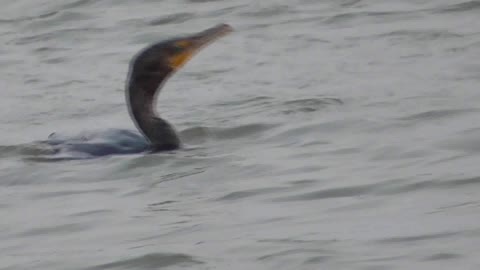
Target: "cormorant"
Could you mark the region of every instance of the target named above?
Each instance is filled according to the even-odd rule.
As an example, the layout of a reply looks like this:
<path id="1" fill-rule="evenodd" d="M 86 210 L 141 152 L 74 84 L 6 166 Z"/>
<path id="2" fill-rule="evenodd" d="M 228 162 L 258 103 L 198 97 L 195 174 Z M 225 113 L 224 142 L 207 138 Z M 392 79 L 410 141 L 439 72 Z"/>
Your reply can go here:
<path id="1" fill-rule="evenodd" d="M 83 154 L 78 157 L 88 157 L 115 154 L 135 153 L 147 151 L 154 151 L 173 150 L 180 147 L 180 141 L 172 125 L 157 115 L 155 107 L 156 97 L 165 82 L 193 56 L 202 48 L 232 31 L 232 27 L 226 24 L 221 24 L 198 33 L 178 38 L 171 39 L 153 44 L 140 51 L 131 61 L 126 87 L 126 101 L 130 115 L 137 128 L 143 136 L 129 130 L 111 130 L 101 133 L 95 133 L 69 138 L 65 138 L 55 134 L 50 135 L 46 143 L 56 148 L 58 152 L 65 152 Z"/>

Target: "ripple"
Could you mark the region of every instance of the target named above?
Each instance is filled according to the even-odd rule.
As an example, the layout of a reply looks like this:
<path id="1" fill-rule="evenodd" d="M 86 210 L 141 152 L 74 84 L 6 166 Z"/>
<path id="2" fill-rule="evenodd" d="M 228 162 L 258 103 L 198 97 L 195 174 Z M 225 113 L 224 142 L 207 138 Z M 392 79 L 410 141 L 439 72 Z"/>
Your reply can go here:
<path id="1" fill-rule="evenodd" d="M 65 29 L 57 30 L 53 32 L 48 32 L 31 35 L 26 35 L 20 38 L 15 41 L 15 45 L 19 45 L 34 44 L 41 42 L 49 41 L 59 39 L 65 39 L 80 40 L 79 34 L 84 33 L 101 32 L 105 29 L 90 27 L 87 28 L 79 28 Z"/>
<path id="2" fill-rule="evenodd" d="M 187 266 L 192 266 L 198 264 L 202 264 L 203 262 L 196 260 L 192 256 L 184 254 L 174 253 L 151 253 L 139 257 L 123 260 L 121 260 L 105 264 L 95 266 L 84 269 L 87 270 L 115 269 L 156 269 L 168 267 L 176 265 Z"/>
<path id="3" fill-rule="evenodd" d="M 19 145 L 0 145 L 0 158 L 16 156 L 23 148 L 23 146 Z"/>
<path id="4" fill-rule="evenodd" d="M 248 6 L 248 4 L 242 4 L 240 5 L 236 5 L 228 7 L 222 8 L 217 9 L 209 11 L 206 15 L 210 17 L 210 16 L 215 17 L 233 13 L 236 10 L 243 7 Z M 218 0 L 203 0 L 206 1 L 220 1 Z M 195 1 L 203 1 L 201 0 L 192 0 Z"/>
<path id="5" fill-rule="evenodd" d="M 85 211 L 73 213 L 68 216 L 75 217 L 82 217 L 86 216 L 99 215 L 103 216 L 108 213 L 112 213 L 113 211 L 114 210 L 106 209 L 99 209 L 97 210 Z"/>
<path id="6" fill-rule="evenodd" d="M 56 191 L 44 192 L 36 193 L 35 195 L 31 196 L 31 198 L 36 199 L 48 199 L 56 197 L 60 197 L 76 195 L 96 193 L 109 194 L 116 190 L 114 189 L 93 189 L 91 190 L 74 190 Z"/>
<path id="7" fill-rule="evenodd" d="M 377 37 L 385 37 L 400 38 L 404 38 L 410 40 L 417 40 L 430 41 L 438 39 L 451 38 L 462 38 L 463 35 L 444 30 L 429 29 L 431 30 L 399 30 L 377 35 Z"/>
<path id="8" fill-rule="evenodd" d="M 372 192 L 379 184 L 373 184 L 371 185 L 355 186 L 351 187 L 333 188 L 321 190 L 320 191 L 308 192 L 302 194 L 296 195 L 280 198 L 274 199 L 273 201 L 285 202 L 294 201 L 302 201 L 317 200 L 333 198 L 351 197 L 356 196 L 367 194 Z"/>
<path id="9" fill-rule="evenodd" d="M 474 171 L 480 152 L 480 129 L 465 132 L 477 126 L 478 68 L 476 57 L 479 45 L 475 19 L 480 7 L 479 0 L 390 2 L 357 0 L 323 1 L 310 0 L 290 1 L 154 0 L 24 0 L 4 3 L 0 20 L 0 35 L 5 45 L 0 49 L 5 95 L 2 105 L 3 144 L 0 150 L 0 207 L 3 211 L 0 229 L 0 250 L 7 255 L 7 269 L 135 269 L 324 268 L 367 269 L 400 268 L 406 261 L 413 269 L 455 262 L 472 268 L 472 240 L 480 235 L 475 215 L 480 206 L 475 191 L 480 188 L 480 174 Z M 161 35 L 167 37 L 227 20 L 239 26 L 237 32 L 207 54 L 170 83 L 161 111 L 178 126 L 184 148 L 171 152 L 134 154 L 60 163 L 62 156 L 46 145 L 13 145 L 42 138 L 53 130 L 76 132 L 80 130 L 114 127 L 134 128 L 125 109 L 123 91 L 130 53 Z M 42 213 L 44 220 L 32 221 L 31 214 Z M 445 241 L 449 246 L 434 245 Z M 118 132 L 111 139 L 118 142 Z M 50 140 L 63 140 L 55 135 Z"/>
<path id="10" fill-rule="evenodd" d="M 50 16 L 46 18 L 42 18 L 42 20 L 35 22 L 35 25 L 31 28 L 43 29 L 46 27 L 61 25 L 65 26 L 76 21 L 87 21 L 92 19 L 93 18 L 89 15 L 82 12 L 64 11 L 60 11 L 62 12 L 57 12 L 54 16 Z"/>
<path id="11" fill-rule="evenodd" d="M 271 124 L 255 123 L 234 127 L 226 128 L 200 127 L 195 127 L 183 130 L 180 135 L 184 139 L 188 142 L 200 142 L 204 141 L 209 138 L 213 138 L 223 140 L 228 140 L 241 138 L 256 135 L 278 126 L 277 125 Z"/>
<path id="12" fill-rule="evenodd" d="M 49 227 L 35 228 L 24 232 L 19 234 L 19 236 L 27 237 L 34 236 L 47 235 L 64 234 L 68 234 L 76 232 L 84 231 L 84 230 L 88 229 L 88 226 L 76 223 L 71 223 L 73 224 L 66 224 L 55 226 Z"/>
<path id="13" fill-rule="evenodd" d="M 79 7 L 88 5 L 88 4 L 92 3 L 101 2 L 98 0 L 76 0 L 78 1 L 73 1 L 73 2 L 62 5 L 61 9 L 67 9 Z"/>
<path id="14" fill-rule="evenodd" d="M 58 21 L 68 20 L 67 21 L 71 20 L 75 20 L 77 15 L 83 18 L 91 18 L 89 17 L 84 17 L 88 15 L 78 13 L 74 13 L 70 14 L 69 12 L 64 12 L 70 9 L 82 6 L 86 6 L 87 4 L 94 3 L 98 3 L 98 0 L 80 0 L 62 5 L 55 10 L 45 12 L 37 15 L 8 19 L 0 19 L 0 23 L 26 22 L 31 21 L 43 19 L 49 19 L 55 17 L 59 14 L 64 15 Z"/>
<path id="15" fill-rule="evenodd" d="M 221 201 L 225 200 L 229 201 L 242 199 L 254 196 L 260 195 L 282 191 L 287 190 L 287 188 L 277 188 L 274 187 L 270 188 L 260 188 L 248 190 L 238 191 L 232 192 L 222 197 L 217 199 L 217 200 Z"/>
<path id="16" fill-rule="evenodd" d="M 278 202 L 301 201 L 319 200 L 335 198 L 352 197 L 366 195 L 382 196 L 405 193 L 423 190 L 440 189 L 449 189 L 472 185 L 480 185 L 480 177 L 473 177 L 471 178 L 456 179 L 440 181 L 442 180 L 429 180 L 406 184 L 400 184 L 404 181 L 398 180 L 385 181 L 380 183 L 344 187 L 323 189 L 318 191 L 309 192 L 273 199 L 273 201 Z"/>
<path id="17" fill-rule="evenodd" d="M 171 14 L 157 19 L 151 20 L 148 25 L 154 26 L 167 24 L 171 24 L 182 23 L 194 18 L 194 14 L 192 13 L 183 13 Z"/>
<path id="18" fill-rule="evenodd" d="M 47 156 L 55 154 L 57 152 L 48 145 L 40 143 L 32 143 L 34 144 L 11 145 L 3 145 L 5 146 L 0 145 L 0 158 L 5 158 L 9 157 L 22 156 L 27 158 L 32 157 L 43 156 Z"/>
<path id="19" fill-rule="evenodd" d="M 266 17 L 270 17 L 274 16 L 288 13 L 292 13 L 293 11 L 290 6 L 286 5 L 273 5 L 267 7 L 259 8 L 255 11 L 250 11 L 241 13 L 241 15 L 248 17 L 262 17 L 262 18 Z"/>
<path id="20" fill-rule="evenodd" d="M 325 108 L 332 105 L 342 105 L 345 103 L 341 99 L 337 98 L 308 98 L 306 99 L 299 99 L 287 101 L 282 104 L 281 105 L 287 108 L 283 110 L 283 113 L 288 114 L 296 113 L 301 112 L 305 113 L 314 112 Z"/>
<path id="21" fill-rule="evenodd" d="M 348 7 L 355 6 L 360 3 L 364 1 L 362 0 L 343 0 L 345 1 L 340 1 L 340 5 L 343 7 Z"/>
<path id="22" fill-rule="evenodd" d="M 439 13 L 451 13 L 456 12 L 473 11 L 480 8 L 480 1 L 476 0 L 472 0 L 474 1 L 469 1 L 456 4 L 448 5 L 448 6 L 435 9 L 434 12 Z"/>
<path id="23" fill-rule="evenodd" d="M 412 15 L 412 11 L 392 11 L 390 12 L 353 12 L 337 14 L 329 17 L 324 20 L 323 19 L 323 23 L 330 24 L 337 24 L 351 22 L 360 18 L 380 20 L 381 18 L 383 22 L 386 19 L 392 20 L 399 19 L 404 19 L 408 17 L 405 15 Z"/>
<path id="24" fill-rule="evenodd" d="M 420 181 L 412 183 L 406 184 L 401 184 L 395 183 L 396 186 L 390 186 L 387 188 L 378 191 L 378 194 L 387 195 L 405 193 L 423 190 L 442 189 L 448 189 L 457 188 L 465 186 L 476 185 L 480 184 L 480 177 L 474 177 L 470 178 L 465 178 L 446 180 L 430 180 Z M 397 180 L 394 182 L 401 182 L 401 180 Z"/>
<path id="25" fill-rule="evenodd" d="M 57 13 L 58 15 L 58 11 L 54 11 L 52 12 L 48 12 L 44 13 L 34 16 L 21 17 L 13 19 L 0 19 L 0 23 L 10 23 L 17 22 L 30 21 L 38 19 L 42 19 L 51 17 L 56 15 Z"/>
<path id="26" fill-rule="evenodd" d="M 461 233 L 457 232 L 442 232 L 440 233 L 428 234 L 416 235 L 412 236 L 396 237 L 385 238 L 380 240 L 375 241 L 376 243 L 383 244 L 393 244 L 411 242 L 416 242 L 430 240 L 437 239 L 450 238 L 459 234 Z"/>
<path id="27" fill-rule="evenodd" d="M 454 179 L 441 181 L 437 180 L 433 180 L 421 181 L 414 183 L 401 186 L 387 190 L 383 193 L 388 194 L 392 194 L 415 191 L 426 189 L 434 189 L 432 188 L 441 189 L 448 189 L 471 185 L 476 185 L 480 184 L 480 177 L 471 177 L 473 178 Z"/>
<path id="28" fill-rule="evenodd" d="M 269 124 L 262 124 L 258 123 L 260 124 L 249 124 L 236 127 L 220 129 L 212 129 L 212 133 L 216 138 L 223 139 L 232 139 L 244 137 L 254 135 L 263 132 L 272 128 L 276 126 L 277 125 Z"/>
<path id="29" fill-rule="evenodd" d="M 480 110 L 476 109 L 446 109 L 442 110 L 432 110 L 419 113 L 412 114 L 404 117 L 398 118 L 400 120 L 430 120 L 443 118 L 452 117 L 469 113 L 477 112 Z"/>
<path id="30" fill-rule="evenodd" d="M 239 98 L 234 100 L 228 101 L 223 101 L 216 104 L 214 105 L 217 106 L 221 106 L 221 107 L 225 106 L 229 107 L 234 106 L 256 106 L 260 105 L 271 104 L 274 99 L 273 97 L 267 96 L 254 96 L 256 97 L 251 97 L 243 99 Z"/>
<path id="31" fill-rule="evenodd" d="M 452 156 L 442 158 L 432 162 L 432 163 L 437 162 L 446 162 L 466 157 L 465 153 L 469 153 L 475 154 L 480 152 L 480 138 L 479 133 L 476 129 L 475 131 L 466 131 L 461 133 L 457 136 L 453 136 L 447 139 L 446 139 L 439 143 L 439 147 L 451 150 L 461 151 L 465 152 L 461 154 L 450 155 Z"/>
<path id="32" fill-rule="evenodd" d="M 283 257 L 299 254 L 306 254 L 310 253 L 317 254 L 324 252 L 324 250 L 322 249 L 312 249 L 302 248 L 299 248 L 295 249 L 291 249 L 273 253 L 262 256 L 257 258 L 257 259 L 261 261 L 266 260 L 276 259 L 280 257 L 281 258 L 285 258 Z M 327 256 L 324 256 L 324 261 L 328 260 L 331 257 Z"/>
<path id="33" fill-rule="evenodd" d="M 425 258 L 424 260 L 427 261 L 432 261 L 447 260 L 458 259 L 462 257 L 461 255 L 452 253 L 436 253 Z"/>
<path id="34" fill-rule="evenodd" d="M 313 256 L 305 260 L 304 264 L 314 264 L 316 265 L 320 263 L 324 263 L 331 259 L 333 256 L 326 255 L 322 256 L 321 255 L 319 256 Z"/>

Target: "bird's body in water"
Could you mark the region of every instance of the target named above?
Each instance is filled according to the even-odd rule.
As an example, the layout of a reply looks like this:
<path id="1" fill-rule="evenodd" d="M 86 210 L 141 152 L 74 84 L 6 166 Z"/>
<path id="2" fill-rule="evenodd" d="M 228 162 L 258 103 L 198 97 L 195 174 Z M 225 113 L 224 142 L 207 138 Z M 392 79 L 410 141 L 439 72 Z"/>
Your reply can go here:
<path id="1" fill-rule="evenodd" d="M 69 158 L 88 158 L 108 155 L 163 151 L 178 149 L 180 145 L 180 140 L 173 126 L 157 114 L 155 108 L 157 95 L 167 79 L 186 63 L 194 54 L 207 45 L 232 31 L 229 25 L 222 24 L 193 35 L 167 40 L 153 44 L 140 52 L 132 59 L 126 85 L 126 102 L 131 117 L 139 132 L 130 130 L 110 129 L 105 131 L 89 132 L 75 136 L 65 137 L 55 133 L 51 134 L 47 140 L 41 143 L 49 145 L 55 154 L 61 156 L 65 155 Z"/>

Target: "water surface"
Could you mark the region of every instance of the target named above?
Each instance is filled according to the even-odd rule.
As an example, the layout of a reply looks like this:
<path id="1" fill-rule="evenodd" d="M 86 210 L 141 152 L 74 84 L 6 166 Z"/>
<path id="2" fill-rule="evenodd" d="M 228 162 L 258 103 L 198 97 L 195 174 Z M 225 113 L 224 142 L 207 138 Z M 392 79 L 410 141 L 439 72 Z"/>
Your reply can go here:
<path id="1" fill-rule="evenodd" d="M 3 3 L 0 12 L 0 74 L 1 78 L 0 121 L 0 270 L 33 269 L 443 269 L 479 269 L 478 247 L 480 243 L 479 211 L 480 207 L 480 131 L 479 124 L 480 40 L 480 1 L 327 1 L 297 0 L 245 1 L 167 0 L 163 1 L 22 0 Z M 204 50 L 165 85 L 158 104 L 159 112 L 177 127 L 187 147 L 183 150 L 151 155 L 140 154 L 58 162 L 39 160 L 46 152 L 31 148 L 31 142 L 45 139 L 53 132 L 75 135 L 85 131 L 118 128 L 134 129 L 124 104 L 124 83 L 130 58 L 147 43 L 178 35 L 199 31 L 219 23 L 230 23 L 237 31 Z"/>

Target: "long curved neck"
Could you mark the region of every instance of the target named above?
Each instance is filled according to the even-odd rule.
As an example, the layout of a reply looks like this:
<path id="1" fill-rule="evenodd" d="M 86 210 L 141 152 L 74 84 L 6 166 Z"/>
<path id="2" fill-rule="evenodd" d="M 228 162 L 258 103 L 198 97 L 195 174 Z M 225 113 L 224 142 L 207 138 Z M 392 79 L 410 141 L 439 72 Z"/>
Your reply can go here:
<path id="1" fill-rule="evenodd" d="M 180 141 L 172 125 L 171 125 L 165 120 L 159 117 L 156 113 L 155 107 L 156 103 L 156 96 L 164 82 L 168 79 L 169 74 L 167 73 L 160 77 L 148 75 L 142 76 L 135 76 L 135 74 L 131 74 L 127 84 L 126 97 L 130 115 L 136 126 L 145 137 L 151 142 L 152 146 L 155 150 L 172 150 L 178 148 L 180 145 Z"/>

